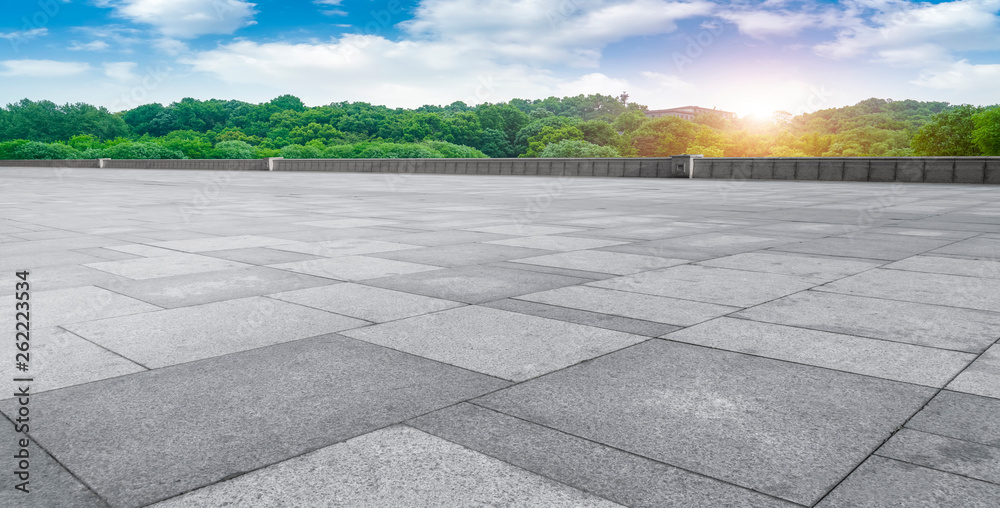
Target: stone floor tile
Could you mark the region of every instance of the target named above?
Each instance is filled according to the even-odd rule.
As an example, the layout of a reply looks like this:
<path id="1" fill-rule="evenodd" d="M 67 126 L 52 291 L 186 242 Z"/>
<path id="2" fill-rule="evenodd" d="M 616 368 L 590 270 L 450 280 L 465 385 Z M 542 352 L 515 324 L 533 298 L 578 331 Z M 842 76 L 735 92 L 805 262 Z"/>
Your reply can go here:
<path id="1" fill-rule="evenodd" d="M 214 237 L 199 239 L 166 241 L 162 242 L 152 242 L 151 246 L 192 253 L 258 247 L 266 247 L 293 243 L 292 241 L 262 236 L 245 235 L 241 236 Z"/>
<path id="2" fill-rule="evenodd" d="M 592 280 L 530 271 L 488 266 L 445 269 L 363 281 L 367 285 L 461 302 L 475 304 L 561 287 L 578 284 Z"/>
<path id="3" fill-rule="evenodd" d="M 609 314 L 600 313 L 515 299 L 503 299 L 480 304 L 481 306 L 578 324 L 649 337 L 657 337 L 676 330 L 681 327 L 672 325 Z"/>
<path id="4" fill-rule="evenodd" d="M 344 335 L 508 380 L 521 381 L 563 368 L 644 341 L 648 338 L 630 334 L 478 306 L 469 306 L 343 332 Z"/>
<path id="5" fill-rule="evenodd" d="M 859 233 L 852 236 L 844 237 L 833 237 L 810 240 L 804 242 L 776 247 L 771 250 L 802 253 L 893 261 L 902 259 L 938 248 L 954 241 L 913 237 L 904 237 L 897 235 L 866 235 Z"/>
<path id="6" fill-rule="evenodd" d="M 541 255 L 550 252 L 545 250 L 479 243 L 438 246 L 372 254 L 373 257 L 444 267 L 456 267 L 483 264 Z"/>
<path id="7" fill-rule="evenodd" d="M 1000 485 L 1000 448 L 922 432 L 904 428 L 898 432 L 875 453 L 880 456 L 968 477 Z"/>
<path id="8" fill-rule="evenodd" d="M 1000 279 L 1000 257 L 969 259 L 968 258 L 923 255 L 912 257 L 883 266 L 883 268 L 921 272 L 958 275 L 991 279 Z"/>
<path id="9" fill-rule="evenodd" d="M 903 507 L 930 507 L 950 506 L 966 508 L 990 508 L 996 506 L 996 501 L 1000 496 L 1000 486 L 965 477 L 947 473 L 873 455 L 820 503 L 816 508 L 841 508 L 864 506 L 874 508 Z"/>
<path id="10" fill-rule="evenodd" d="M 1000 399 L 990 398 L 945 390 L 941 392 L 907 423 L 907 427 L 913 429 L 972 442 L 981 443 L 1000 448 Z"/>
<path id="11" fill-rule="evenodd" d="M 589 311 L 681 326 L 689 326 L 740 310 L 740 308 L 651 295 L 586 286 L 571 286 L 542 292 L 523 295 L 515 298 L 522 300 Z"/>
<path id="12" fill-rule="evenodd" d="M 201 255 L 177 253 L 173 255 L 115 261 L 108 261 L 88 264 L 84 266 L 135 280 L 143 280 L 232 269 L 250 267 L 251 265 Z"/>
<path id="13" fill-rule="evenodd" d="M 845 334 L 976 353 L 984 352 L 1000 335 L 1000 314 L 992 312 L 848 295 L 811 290 L 785 297 L 733 314 L 737 317 Z"/>
<path id="14" fill-rule="evenodd" d="M 949 306 L 1000 312 L 1000 285 L 979 278 L 927 273 L 919 273 L 896 270 L 875 269 L 816 288 L 818 290 L 846 294 Z"/>
<path id="15" fill-rule="evenodd" d="M 490 244 L 512 246 L 565 252 L 611 246 L 629 243 L 624 241 L 604 240 L 589 238 L 566 236 L 543 235 L 541 236 L 531 236 L 489 241 L 484 243 Z"/>
<path id="16" fill-rule="evenodd" d="M 945 254 L 965 256 L 980 259 L 988 259 L 996 261 L 1000 258 L 1000 239 L 979 237 L 964 240 L 933 250 L 931 254 Z"/>
<path id="17" fill-rule="evenodd" d="M 131 315 L 162 310 L 160 307 L 100 288 L 92 286 L 81 286 L 72 288 L 48 291 L 38 291 L 30 293 L 31 328 L 40 329 L 106 318 Z M 0 321 L 7 323 L 15 317 L 9 313 L 0 316 Z M 13 310 L 13 294 L 6 298 Z"/>
<path id="18" fill-rule="evenodd" d="M 238 506 L 327 506 L 331 507 L 422 506 L 535 506 L 580 508 L 614 508 L 620 505 L 515 467 L 496 459 L 405 426 L 396 426 L 370 433 L 220 484 L 213 485 L 180 497 L 156 504 L 155 508 Z"/>
<path id="19" fill-rule="evenodd" d="M 332 279 L 346 281 L 353 281 L 439 270 L 441 267 L 378 258 L 369 256 L 344 256 L 333 258 L 323 258 L 312 260 L 270 265 L 274 268 Z"/>
<path id="20" fill-rule="evenodd" d="M 611 252 L 587 250 L 568 252 L 515 259 L 513 263 L 531 264 L 619 275 L 626 275 L 664 268 L 688 263 L 688 260 L 676 259 Z"/>
<path id="21" fill-rule="evenodd" d="M 22 433 L 16 432 L 15 426 L 5 421 L 0 423 L 0 453 L 10 465 L 6 480 L 0 487 L 0 506 L 23 508 L 108 508 L 107 504 L 78 480 L 35 443 Z M 28 493 L 17 490 L 15 486 L 22 483 L 14 474 L 15 467 L 15 455 L 21 452 L 20 439 L 26 439 L 28 443 L 27 452 L 29 456 L 28 483 L 25 487 Z"/>
<path id="22" fill-rule="evenodd" d="M 804 278 L 784 275 L 688 265 L 683 265 L 670 268 L 595 282 L 588 283 L 589 286 L 685 299 L 738 307 L 747 307 L 760 304 L 777 298 L 808 289 L 817 283 Z"/>
<path id="23" fill-rule="evenodd" d="M 807 506 L 819 500 L 934 394 L 934 389 L 667 341 L 654 340 L 476 399 L 474 403 L 564 432 Z"/>
<path id="24" fill-rule="evenodd" d="M 409 425 L 450 441 L 576 488 L 593 493 L 626 506 L 649 508 L 673 506 L 715 508 L 720 507 L 791 507 L 796 505 L 596 443 L 474 405 L 462 403 L 409 421 Z"/>
<path id="25" fill-rule="evenodd" d="M 65 326 L 67 330 L 148 368 L 155 368 L 219 356 L 330 333 L 366 325 L 367 322 L 289 303 L 258 297 L 254 297 L 181 308 Z"/>
<path id="26" fill-rule="evenodd" d="M 948 385 L 949 390 L 985 396 L 1000 399 L 1000 343 L 992 346 Z"/>
<path id="27" fill-rule="evenodd" d="M 724 317 L 666 335 L 665 339 L 792 362 L 934 387 L 942 387 L 977 357 L 973 354 L 944 350 L 893 342 Z"/>
<path id="28" fill-rule="evenodd" d="M 462 306 L 466 304 L 436 298 L 349 283 L 343 283 L 273 294 L 269 297 L 280 300 L 377 323 L 381 323 Z"/>
<path id="29" fill-rule="evenodd" d="M 317 259 L 318 256 L 263 247 L 204 252 L 203 255 L 232 261 L 254 265 L 267 265 L 310 260 Z"/>
<path id="30" fill-rule="evenodd" d="M 300 243 L 275 246 L 271 249 L 308 254 L 321 257 L 334 257 L 398 251 L 405 250 L 418 249 L 419 246 L 361 238 L 344 239 L 311 243 Z"/>
<path id="31" fill-rule="evenodd" d="M 320 337 L 49 392 L 32 397 L 32 436 L 57 459 L 115 507 L 139 507 L 370 432 L 505 386 L 503 381 L 334 335 Z M 8 416 L 15 406 L 7 400 L 0 407 Z"/>
<path id="32" fill-rule="evenodd" d="M 696 264 L 706 266 L 773 273 L 796 276 L 827 282 L 859 273 L 881 265 L 885 262 L 878 261 L 843 258 L 800 255 L 770 251 L 744 253 L 700 262 Z"/>
<path id="33" fill-rule="evenodd" d="M 545 225 L 531 224 L 519 224 L 511 224 L 494 226 L 471 228 L 465 228 L 470 231 L 517 236 L 531 236 L 546 235 L 568 233 L 573 233 L 585 230 L 587 228 L 549 226 Z"/>

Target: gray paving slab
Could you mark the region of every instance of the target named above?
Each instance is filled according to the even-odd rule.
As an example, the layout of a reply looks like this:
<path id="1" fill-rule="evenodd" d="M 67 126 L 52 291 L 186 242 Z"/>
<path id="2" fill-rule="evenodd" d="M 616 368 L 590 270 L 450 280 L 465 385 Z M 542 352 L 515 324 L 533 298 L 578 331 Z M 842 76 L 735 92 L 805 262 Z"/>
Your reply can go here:
<path id="1" fill-rule="evenodd" d="M 381 323 L 462 306 L 467 304 L 419 295 L 350 283 L 339 283 L 320 287 L 271 294 L 270 297 L 280 300 L 377 323 Z"/>
<path id="2" fill-rule="evenodd" d="M 438 270 L 442 267 L 384 259 L 368 256 L 342 256 L 333 258 L 323 258 L 312 260 L 277 264 L 270 267 L 289 271 L 344 281 L 355 281 Z"/>
<path id="3" fill-rule="evenodd" d="M 508 380 L 521 381 L 535 377 L 644 341 L 649 338 L 604 329 L 477 306 L 468 306 L 343 332 L 344 335 Z"/>
<path id="4" fill-rule="evenodd" d="M 109 506 L 24 434 L 16 431 L 15 426 L 6 421 L 0 421 L 0 453 L 10 465 L 6 480 L 0 488 L 0 506 L 15 508 L 105 508 Z M 23 482 L 14 475 L 16 455 L 21 453 L 21 439 L 27 440 L 28 468 L 28 483 L 23 487 L 27 492 L 20 491 L 15 487 Z"/>
<path id="5" fill-rule="evenodd" d="M 584 231 L 588 228 L 555 226 L 535 224 L 519 223 L 509 224 L 492 226 L 467 228 L 467 230 L 477 232 L 518 236 L 532 236 L 569 233 Z"/>
<path id="6" fill-rule="evenodd" d="M 926 255 L 919 255 L 883 266 L 883 268 L 920 272 L 959 275 L 989 279 L 1000 279 L 1000 258 L 984 258 L 972 259 L 957 257 L 950 257 Z"/>
<path id="7" fill-rule="evenodd" d="M 368 322 L 289 303 L 261 297 L 253 297 L 95 321 L 63 327 L 69 331 L 148 368 L 155 368 L 219 356 L 330 333 L 366 325 Z"/>
<path id="8" fill-rule="evenodd" d="M 653 241 L 634 243 L 626 245 L 607 247 L 600 250 L 612 252 L 618 252 L 669 258 L 678 258 L 699 261 L 745 252 L 753 251 L 801 241 L 801 238 L 778 236 L 763 236 L 726 232 L 712 232 Z"/>
<path id="9" fill-rule="evenodd" d="M 151 243 L 150 246 L 192 253 L 245 248 L 274 246 L 295 243 L 292 241 L 262 236 L 248 235 L 240 236 L 213 237 L 198 239 L 165 241 Z"/>
<path id="10" fill-rule="evenodd" d="M 262 247 L 256 247 L 254 248 L 237 249 L 218 251 L 212 251 L 206 252 L 202 255 L 248 264 L 257 265 L 267 265 L 310 260 L 317 259 L 319 256 Z"/>
<path id="11" fill-rule="evenodd" d="M 738 307 L 747 307 L 759 304 L 813 287 L 818 283 L 806 278 L 777 274 L 690 265 L 683 265 L 670 268 L 600 281 L 587 283 L 589 286 L 685 299 Z"/>
<path id="12" fill-rule="evenodd" d="M 586 286 L 571 286 L 542 292 L 523 295 L 515 298 L 522 300 L 595 312 L 681 326 L 689 326 L 740 310 L 740 308 L 651 295 Z"/>
<path id="13" fill-rule="evenodd" d="M 489 241 L 484 243 L 490 244 L 512 246 L 547 250 L 564 252 L 620 245 L 627 243 L 626 241 L 606 240 L 567 236 L 544 235 L 538 236 L 517 237 L 506 239 Z"/>
<path id="14" fill-rule="evenodd" d="M 932 253 L 939 254 L 945 254 L 965 256 L 981 259 L 985 259 L 996 260 L 1000 259 L 1000 239 L 993 238 L 979 237 L 956 242 L 944 247 L 933 250 Z"/>
<path id="15" fill-rule="evenodd" d="M 802 255 L 773 251 L 743 253 L 696 263 L 705 266 L 791 275 L 826 282 L 849 276 L 883 265 L 883 261 Z"/>
<path id="16" fill-rule="evenodd" d="M 922 432 L 904 428 L 898 432 L 875 453 L 880 456 L 934 469 L 964 476 L 1000 485 L 1000 448 Z"/>
<path id="17" fill-rule="evenodd" d="M 967 441 L 1000 447 L 1000 399 L 990 398 L 945 390 L 941 392 L 907 423 L 908 428 Z"/>
<path id="18" fill-rule="evenodd" d="M 601 313 L 587 311 L 515 299 L 503 299 L 480 304 L 481 306 L 573 323 L 601 328 L 650 337 L 657 337 L 676 330 L 681 327 L 667 324 Z"/>
<path id="19" fill-rule="evenodd" d="M 119 283 L 113 285 L 101 286 L 121 294 L 165 308 L 174 308 L 190 306 L 321 286 L 338 283 L 327 278 L 313 276 L 266 267 L 246 265 L 248 268 L 242 268 Z"/>
<path id="20" fill-rule="evenodd" d="M 30 295 L 31 327 L 39 329 L 112 317 L 139 314 L 162 310 L 160 307 L 100 288 L 92 286 L 77 287 L 57 290 L 32 292 Z M 0 322 L 9 323 L 14 319 L 13 314 L 8 313 L 0 317 Z M 11 293 L 5 300 L 11 302 L 9 308 L 14 309 L 14 298 Z"/>
<path id="21" fill-rule="evenodd" d="M 162 256 L 175 256 L 182 253 L 181 251 L 142 244 L 130 244 L 132 245 L 112 246 L 107 248 L 107 249 L 142 257 L 147 258 Z"/>
<path id="22" fill-rule="evenodd" d="M 617 277 L 613 274 L 563 268 L 545 265 L 539 265 L 523 263 L 519 263 L 511 261 L 501 261 L 503 262 L 491 263 L 482 266 L 489 267 L 506 268 L 521 271 L 528 271 L 592 280 L 603 280 Z"/>
<path id="23" fill-rule="evenodd" d="M 590 250 L 578 250 L 580 251 L 567 252 L 530 257 L 521 257 L 511 261 L 515 263 L 530 264 L 619 275 L 627 275 L 689 263 L 689 260 L 677 259 L 621 253 Z"/>
<path id="24" fill-rule="evenodd" d="M 821 508 L 831 508 L 864 506 L 876 508 L 889 507 L 932 507 L 947 506 L 977 508 L 990 508 L 996 506 L 996 501 L 1000 496 L 1000 486 L 977 480 L 877 456 L 873 456 L 852 473 L 844 482 L 816 507 Z"/>
<path id="25" fill-rule="evenodd" d="M 31 388 L 32 394 L 119 376 L 140 372 L 146 369 L 120 356 L 65 330 L 55 327 L 48 328 L 35 328 L 31 333 L 30 366 Z M 1 398 L 8 398 L 15 394 L 17 383 L 12 380 L 14 376 L 5 376 L 0 380 Z M 14 359 L 16 351 L 12 341 L 2 348 L 8 358 Z"/>
<path id="26" fill-rule="evenodd" d="M 506 386 L 503 381 L 340 336 L 330 335 L 113 379 L 37 395 L 32 398 L 32 436 L 59 461 L 116 507 L 139 507 L 354 437 Z M 8 416 L 14 407 L 8 400 L 0 406 Z"/>
<path id="27" fill-rule="evenodd" d="M 138 256 L 110 249 L 110 248 L 100 247 L 96 248 L 78 249 L 74 251 L 80 253 L 87 255 L 95 256 L 107 261 L 114 261 L 130 259 L 134 259 L 140 256 Z"/>
<path id="28" fill-rule="evenodd" d="M 948 386 L 949 390 L 986 396 L 1000 399 L 1000 344 L 995 344 L 987 350 L 966 369 L 955 378 Z"/>
<path id="29" fill-rule="evenodd" d="M 381 238 L 385 241 L 398 243 L 431 247 L 436 246 L 473 243 L 478 242 L 485 242 L 512 238 L 511 235 L 506 235 L 471 231 L 453 230 L 445 231 L 433 231 L 413 233 L 397 233 Z M 532 247 L 523 245 L 515 245 L 519 246 Z"/>
<path id="30" fill-rule="evenodd" d="M 606 446 L 471 404 L 463 403 L 408 421 L 409 425 L 450 441 L 576 488 L 593 493 L 626 506 L 650 508 L 668 506 L 703 507 L 791 507 L 797 505 Z"/>
<path id="31" fill-rule="evenodd" d="M 883 260 L 898 260 L 939 248 L 953 242 L 955 240 L 912 237 L 908 237 L 897 235 L 885 235 L 856 233 L 845 237 L 833 237 L 810 240 L 800 243 L 783 245 L 772 249 L 777 251 L 804 253 Z"/>
<path id="32" fill-rule="evenodd" d="M 976 358 L 975 354 L 944 350 L 901 343 L 744 320 L 723 317 L 699 325 L 665 335 L 665 339 L 792 362 L 934 387 L 943 387 Z"/>
<path id="33" fill-rule="evenodd" d="M 105 284 L 118 284 L 129 281 L 128 279 L 102 271 L 76 264 L 57 266 L 44 266 L 30 269 L 29 279 L 31 286 L 37 291 L 47 291 L 87 286 L 95 286 Z"/>
<path id="34" fill-rule="evenodd" d="M 379 219 L 361 218 L 340 218 L 335 219 L 301 222 L 295 224 L 305 226 L 327 228 L 337 229 L 338 228 L 355 228 L 360 227 L 383 226 L 398 225 L 399 221 Z"/>
<path id="35" fill-rule="evenodd" d="M 180 507 L 257 506 L 327 506 L 331 507 L 448 506 L 486 507 L 491 506 L 531 506 L 612 508 L 622 506 L 607 500 L 513 466 L 509 464 L 406 426 L 395 426 L 364 435 L 220 484 L 215 485 L 154 505 L 158 508 Z"/>
<path id="36" fill-rule="evenodd" d="M 125 260 L 90 263 L 84 266 L 135 280 L 142 280 L 231 269 L 236 268 L 244 268 L 252 266 L 247 264 L 195 254 L 179 254 Z"/>
<path id="37" fill-rule="evenodd" d="M 474 304 L 587 282 L 592 280 L 551 274 L 489 266 L 444 269 L 391 277 L 365 280 L 363 284 L 367 285 L 461 302 Z"/>
<path id="38" fill-rule="evenodd" d="M 844 334 L 853 335 L 973 353 L 980 353 L 990 346 L 1000 335 L 1000 314 L 993 312 L 849 295 L 810 290 L 785 297 L 736 313 L 736 317 Z"/>
<path id="39" fill-rule="evenodd" d="M 53 266 L 62 266 L 70 264 L 80 264 L 104 261 L 102 258 L 71 251 L 54 251 L 35 254 L 7 255 L 0 256 L 0 269 L 5 271 L 30 270 Z"/>
<path id="40" fill-rule="evenodd" d="M 321 257 L 333 257 L 388 252 L 412 249 L 418 249 L 418 246 L 361 238 L 349 238 L 336 240 L 308 243 L 300 243 L 274 246 L 272 249 L 308 254 Z"/>
<path id="41" fill-rule="evenodd" d="M 816 288 L 817 290 L 856 295 L 949 306 L 1000 312 L 1000 285 L 993 284 L 980 278 L 941 274 L 909 272 L 898 270 L 875 269 Z"/>
<path id="42" fill-rule="evenodd" d="M 397 250 L 393 252 L 383 252 L 374 254 L 370 256 L 386 259 L 443 267 L 457 267 L 490 263 L 509 260 L 517 258 L 525 258 L 549 253 L 549 251 L 537 249 L 480 243 L 473 243 L 428 247 L 406 250 Z"/>
<path id="43" fill-rule="evenodd" d="M 935 393 L 934 389 L 667 341 L 653 340 L 474 400 L 485 407 L 636 454 L 802 504 L 814 504 L 878 446 Z"/>

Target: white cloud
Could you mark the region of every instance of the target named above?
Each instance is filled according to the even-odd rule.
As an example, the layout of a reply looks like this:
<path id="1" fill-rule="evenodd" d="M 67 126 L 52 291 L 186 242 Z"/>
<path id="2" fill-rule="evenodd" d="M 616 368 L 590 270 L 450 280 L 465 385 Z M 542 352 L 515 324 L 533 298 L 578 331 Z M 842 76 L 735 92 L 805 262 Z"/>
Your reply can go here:
<path id="1" fill-rule="evenodd" d="M 126 82 L 137 81 L 138 77 L 134 72 L 138 64 L 135 62 L 107 62 L 102 65 L 106 76 L 117 81 Z"/>
<path id="2" fill-rule="evenodd" d="M 97 40 L 87 43 L 80 43 L 76 41 L 72 41 L 70 47 L 67 49 L 74 51 L 100 51 L 108 49 L 111 46 L 106 42 L 102 40 Z"/>
<path id="3" fill-rule="evenodd" d="M 65 77 L 84 73 L 90 69 L 89 64 L 80 62 L 64 62 L 48 60 L 29 60 L 12 60 L 0 61 L 0 76 L 11 77 L 44 77 L 48 78 L 61 77 Z"/>
<path id="4" fill-rule="evenodd" d="M 947 66 L 924 71 L 913 83 L 919 86 L 950 91 L 988 91 L 995 101 L 995 92 L 1000 79 L 1000 64 L 972 64 L 965 60 L 960 60 Z"/>
<path id="5" fill-rule="evenodd" d="M 47 35 L 49 30 L 46 28 L 37 28 L 29 30 L 8 32 L 0 32 L 0 39 L 17 40 L 28 40 Z"/>
<path id="6" fill-rule="evenodd" d="M 257 12 L 254 8 L 256 4 L 241 0 L 113 0 L 105 2 L 106 6 L 113 7 L 116 15 L 138 23 L 153 25 L 165 36 L 176 38 L 192 38 L 207 34 L 230 34 L 241 28 L 256 23 L 252 19 Z"/>
<path id="7" fill-rule="evenodd" d="M 582 66 L 596 66 L 604 46 L 630 37 L 666 33 L 675 30 L 677 20 L 708 14 L 714 7 L 706 1 L 676 2 L 657 0 L 628 0 L 621 2 L 602 0 L 580 0 L 560 2 L 541 0 L 424 0 L 417 9 L 413 19 L 400 24 L 413 37 L 444 41 L 461 46 L 486 57 L 501 58 L 511 62 L 523 61 L 572 64 Z"/>
<path id="8" fill-rule="evenodd" d="M 802 12 L 776 11 L 725 11 L 716 14 L 720 17 L 737 25 L 740 32 L 755 38 L 761 39 L 771 36 L 789 37 L 797 35 L 806 28 L 819 25 L 822 19 L 818 15 Z"/>

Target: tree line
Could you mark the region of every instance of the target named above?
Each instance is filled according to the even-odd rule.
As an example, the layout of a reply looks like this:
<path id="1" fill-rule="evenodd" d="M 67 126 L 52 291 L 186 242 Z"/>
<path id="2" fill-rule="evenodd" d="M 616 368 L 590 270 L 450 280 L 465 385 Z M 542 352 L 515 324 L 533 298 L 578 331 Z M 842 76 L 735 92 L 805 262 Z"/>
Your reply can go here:
<path id="1" fill-rule="evenodd" d="M 344 102 L 309 108 L 296 96 L 286 95 L 258 104 L 232 100 L 186 98 L 166 106 L 155 103 L 116 113 L 84 103 L 59 105 L 49 101 L 22 100 L 0 109 L 0 159 L 147 158 L 376 158 L 571 157 L 657 157 L 696 152 L 711 157 L 898 156 L 963 156 L 1000 155 L 1000 106 L 984 107 L 909 100 L 869 99 L 852 106 L 827 109 L 796 116 L 778 111 L 770 119 L 732 119 L 716 113 L 701 114 L 690 121 L 674 117 L 646 118 L 648 107 L 617 97 L 593 94 L 570 97 L 523 100 L 469 106 L 462 102 L 409 109 Z"/>

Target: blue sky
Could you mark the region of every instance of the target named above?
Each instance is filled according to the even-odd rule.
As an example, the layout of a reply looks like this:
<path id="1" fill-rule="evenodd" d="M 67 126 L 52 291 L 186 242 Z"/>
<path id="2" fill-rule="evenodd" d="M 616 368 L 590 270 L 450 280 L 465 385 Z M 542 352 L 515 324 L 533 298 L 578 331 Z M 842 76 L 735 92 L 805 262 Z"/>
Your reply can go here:
<path id="1" fill-rule="evenodd" d="M 0 20 L 0 103 L 26 98 L 98 104 L 118 111 L 151 102 L 171 103 L 184 97 L 238 99 L 259 103 L 285 93 L 296 94 L 311 106 L 346 100 L 406 107 L 462 101 L 470 104 L 585 93 L 630 94 L 631 99 L 656 109 L 689 105 L 716 107 L 745 115 L 780 110 L 799 113 L 851 104 L 870 97 L 992 104 L 1000 102 L 1000 0 L 963 0 L 924 2 L 888 0 L 813 1 L 505 0 L 20 0 L 3 2 Z"/>

